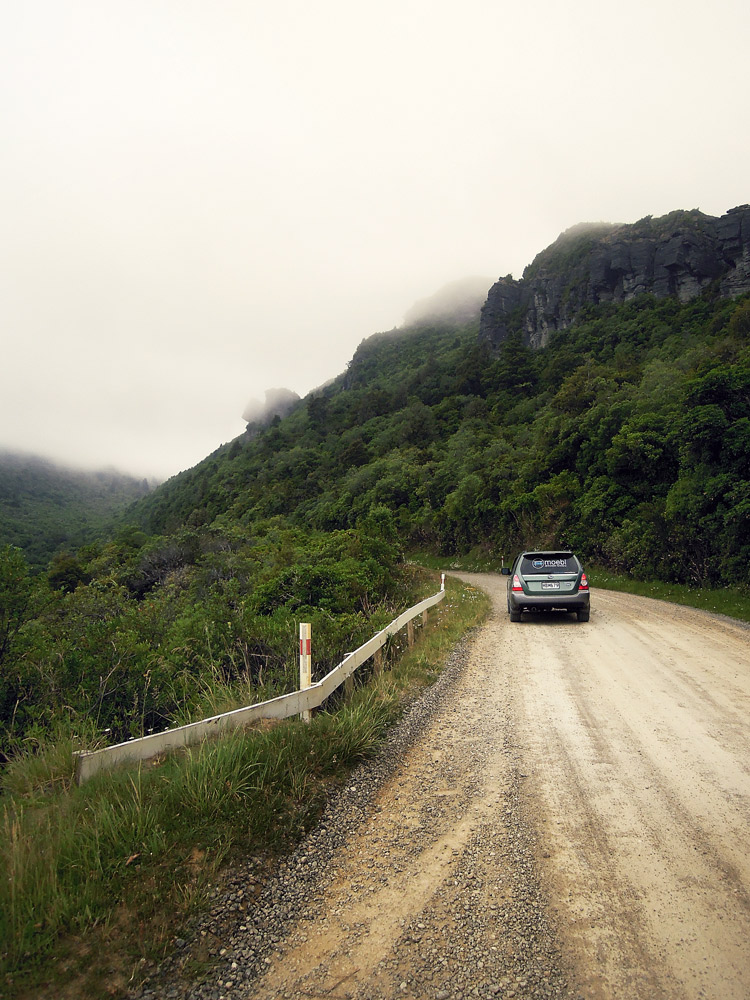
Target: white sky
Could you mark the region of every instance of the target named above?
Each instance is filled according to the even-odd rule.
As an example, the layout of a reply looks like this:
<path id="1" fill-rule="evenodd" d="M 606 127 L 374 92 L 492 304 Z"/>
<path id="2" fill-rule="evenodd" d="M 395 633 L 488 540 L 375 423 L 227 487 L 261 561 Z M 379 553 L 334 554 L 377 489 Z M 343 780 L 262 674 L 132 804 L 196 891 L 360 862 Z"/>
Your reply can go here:
<path id="1" fill-rule="evenodd" d="M 0 0 L 0 445 L 86 466 L 111 465 L 136 474 L 164 477 L 191 466 L 244 429 L 242 410 L 269 387 L 284 386 L 302 394 L 342 372 L 362 338 L 397 325 L 410 306 L 447 283 L 470 275 L 516 275 L 563 230 L 581 221 L 629 222 L 685 207 L 717 215 L 750 200 L 750 4 L 745 0 L 632 0 L 627 4 L 596 0 L 227 0 Z"/>

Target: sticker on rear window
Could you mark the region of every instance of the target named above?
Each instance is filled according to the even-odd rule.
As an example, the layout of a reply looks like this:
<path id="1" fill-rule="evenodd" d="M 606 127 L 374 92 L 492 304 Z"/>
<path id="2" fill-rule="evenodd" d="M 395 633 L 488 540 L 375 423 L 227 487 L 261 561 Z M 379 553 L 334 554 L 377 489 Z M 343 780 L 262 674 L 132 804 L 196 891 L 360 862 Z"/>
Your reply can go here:
<path id="1" fill-rule="evenodd" d="M 535 569 L 556 568 L 567 568 L 567 560 L 564 558 L 560 559 L 550 559 L 546 560 L 540 559 L 535 559 L 532 564 Z"/>

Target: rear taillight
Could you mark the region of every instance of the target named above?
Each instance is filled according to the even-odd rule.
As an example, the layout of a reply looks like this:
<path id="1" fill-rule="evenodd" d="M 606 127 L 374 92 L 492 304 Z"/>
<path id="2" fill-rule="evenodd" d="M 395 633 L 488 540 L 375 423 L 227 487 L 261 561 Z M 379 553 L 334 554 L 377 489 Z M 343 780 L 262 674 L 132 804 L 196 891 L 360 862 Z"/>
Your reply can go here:
<path id="1" fill-rule="evenodd" d="M 511 588 L 513 592 L 523 592 L 523 588 L 517 574 L 514 574 L 512 586 Z"/>
<path id="2" fill-rule="evenodd" d="M 588 591 L 589 587 L 586 575 L 585 573 L 582 573 L 581 579 L 579 585 L 579 591 Z"/>

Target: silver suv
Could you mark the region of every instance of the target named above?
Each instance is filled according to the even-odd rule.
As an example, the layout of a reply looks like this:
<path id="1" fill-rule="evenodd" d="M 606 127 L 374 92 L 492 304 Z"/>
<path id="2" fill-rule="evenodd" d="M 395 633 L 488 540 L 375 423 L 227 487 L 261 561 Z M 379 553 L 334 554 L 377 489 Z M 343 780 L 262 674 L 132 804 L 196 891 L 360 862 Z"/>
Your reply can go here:
<path id="1" fill-rule="evenodd" d="M 520 554 L 514 562 L 512 568 L 503 567 L 502 574 L 508 576 L 507 595 L 508 612 L 512 622 L 520 622 L 523 611 L 542 611 L 557 610 L 575 612 L 579 622 L 588 621 L 590 614 L 590 595 L 587 577 L 577 557 L 572 551 L 527 551 Z"/>

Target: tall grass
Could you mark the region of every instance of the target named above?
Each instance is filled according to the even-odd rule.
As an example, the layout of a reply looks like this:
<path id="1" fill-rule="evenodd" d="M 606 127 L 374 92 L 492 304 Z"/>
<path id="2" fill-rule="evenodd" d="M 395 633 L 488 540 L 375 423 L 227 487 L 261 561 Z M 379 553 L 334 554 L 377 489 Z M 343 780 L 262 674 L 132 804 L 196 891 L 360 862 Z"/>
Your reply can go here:
<path id="1" fill-rule="evenodd" d="M 630 576 L 614 573 L 606 569 L 592 566 L 589 573 L 589 578 L 592 588 L 611 589 L 671 602 L 729 616 L 744 621 L 750 621 L 750 594 L 746 588 L 734 588 L 726 587 L 714 588 L 691 586 L 652 580 L 638 580 Z"/>
<path id="2" fill-rule="evenodd" d="M 485 595 L 456 581 L 449 581 L 447 598 L 418 632 L 418 643 L 400 656 L 397 645 L 405 645 L 405 636 L 390 645 L 391 668 L 356 685 L 353 693 L 334 710 L 315 712 L 309 725 L 295 719 L 266 729 L 234 732 L 151 765 L 99 775 L 80 788 L 71 785 L 70 748 L 48 748 L 5 771 L 0 802 L 0 863 L 7 876 L 0 881 L 0 968 L 9 996 L 32 986 L 35 997 L 54 996 L 63 977 L 76 976 L 79 996 L 102 996 L 102 967 L 96 963 L 96 944 L 116 921 L 118 962 L 133 968 L 141 956 L 159 956 L 190 908 L 205 900 L 207 885 L 230 853 L 282 852 L 317 819 L 331 785 L 343 780 L 351 766 L 376 751 L 407 698 L 435 677 L 457 639 L 486 613 Z M 80 955 L 84 941 L 85 970 L 70 957 Z M 107 969 L 115 962 L 111 950 L 106 955 Z M 45 992 L 50 975 L 55 983 Z"/>

